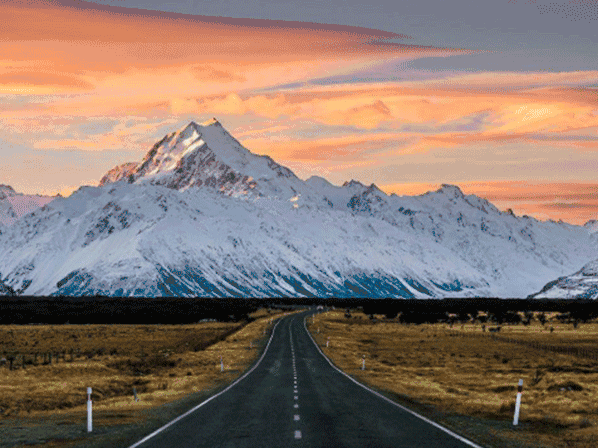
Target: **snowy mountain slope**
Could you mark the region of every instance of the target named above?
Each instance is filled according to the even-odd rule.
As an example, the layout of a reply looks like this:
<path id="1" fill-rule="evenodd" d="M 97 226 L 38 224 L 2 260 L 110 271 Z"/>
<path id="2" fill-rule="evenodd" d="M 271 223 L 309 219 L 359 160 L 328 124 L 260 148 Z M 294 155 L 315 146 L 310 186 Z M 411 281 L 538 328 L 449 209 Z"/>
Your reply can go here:
<path id="1" fill-rule="evenodd" d="M 375 186 L 352 181 L 338 187 L 316 175 L 304 181 L 268 157 L 255 155 L 240 145 L 215 119 L 201 125 L 193 122 L 155 144 L 141 162 L 125 164 L 108 171 L 97 188 L 83 187 L 68 198 L 60 198 L 15 223 L 0 235 L 0 281 L 19 294 L 43 294 L 141 296 L 181 295 L 186 296 L 292 296 L 419 297 L 478 296 L 524 297 L 540 289 L 548 281 L 579 269 L 595 257 L 598 237 L 586 228 L 502 213 L 486 200 L 464 194 L 455 186 L 445 185 L 437 191 L 414 197 L 388 196 Z"/>
<path id="2" fill-rule="evenodd" d="M 6 227 L 11 225 L 22 216 L 36 209 L 44 206 L 56 198 L 51 196 L 29 195 L 18 193 L 10 186 L 1 184 L 0 187 L 0 233 Z"/>
<path id="3" fill-rule="evenodd" d="M 372 185 L 350 200 L 350 206 L 357 215 L 377 217 L 399 228 L 405 229 L 415 236 L 427 235 L 473 266 L 485 277 L 502 285 L 502 295 L 520 297 L 523 291 L 533 291 L 540 279 L 548 281 L 558 276 L 557 272 L 571 272 L 595 257 L 597 242 L 584 228 L 563 223 L 541 222 L 529 217 L 518 217 L 506 212 L 501 212 L 487 201 L 473 195 L 465 196 L 457 186 L 445 185 L 437 191 L 414 197 L 400 197 L 393 195 L 389 197 Z"/>
<path id="4" fill-rule="evenodd" d="M 379 296 L 427 297 L 441 294 L 443 285 L 460 285 L 459 295 L 488 294 L 496 293 L 479 274 L 466 263 L 454 259 L 453 254 L 425 237 L 417 241 L 384 222 L 335 211 L 325 214 L 305 208 L 296 209 L 281 201 L 286 207 L 271 207 L 271 201 L 255 202 L 234 200 L 206 189 L 180 192 L 160 186 L 119 183 L 98 188 L 82 188 L 69 198 L 57 200 L 38 213 L 28 216 L 8 230 L 7 238 L 0 239 L 0 251 L 7 255 L 0 260 L 0 275 L 4 283 L 19 293 L 84 295 L 89 294 L 148 296 L 160 295 L 203 296 Z"/>
<path id="5" fill-rule="evenodd" d="M 549 282 L 539 291 L 529 296 L 531 298 L 558 298 L 573 299 L 577 298 L 588 299 L 594 299 L 598 298 L 598 260 L 594 260 L 586 265 L 580 270 L 570 275 L 561 277 Z"/>
<path id="6" fill-rule="evenodd" d="M 8 185 L 0 184 L 0 200 L 3 200 L 9 197 L 14 196 L 17 194 L 12 187 Z"/>
<path id="7" fill-rule="evenodd" d="M 598 232 L 598 221 L 594 220 L 590 220 L 586 222 L 583 227 L 588 231 L 593 234 Z"/>

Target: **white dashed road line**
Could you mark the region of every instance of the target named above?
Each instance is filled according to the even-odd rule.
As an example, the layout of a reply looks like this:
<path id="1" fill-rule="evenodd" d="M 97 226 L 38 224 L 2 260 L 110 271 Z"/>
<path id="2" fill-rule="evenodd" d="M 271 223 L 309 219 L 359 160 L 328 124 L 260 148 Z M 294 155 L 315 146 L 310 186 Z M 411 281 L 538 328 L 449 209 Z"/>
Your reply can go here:
<path id="1" fill-rule="evenodd" d="M 297 401 L 298 399 L 297 372 L 295 356 L 294 348 L 293 344 L 292 333 L 290 333 L 290 341 L 292 357 L 293 377 L 294 378 L 293 383 L 294 400 Z M 295 430 L 294 435 L 295 439 L 302 439 L 302 434 L 300 430 Z M 296 422 L 300 421 L 300 414 L 294 414 L 294 421 Z M 293 408 L 298 410 L 299 404 L 295 402 Z"/>

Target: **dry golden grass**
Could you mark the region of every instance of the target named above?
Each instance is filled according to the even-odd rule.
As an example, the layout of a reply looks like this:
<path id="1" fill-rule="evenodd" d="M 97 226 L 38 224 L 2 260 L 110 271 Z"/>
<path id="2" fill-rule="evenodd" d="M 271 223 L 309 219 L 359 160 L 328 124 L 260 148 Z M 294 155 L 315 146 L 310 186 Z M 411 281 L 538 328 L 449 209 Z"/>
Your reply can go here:
<path id="1" fill-rule="evenodd" d="M 501 432 L 504 440 L 513 438 L 552 447 L 598 447 L 598 361 L 545 351 L 484 337 L 480 324 L 455 325 L 452 330 L 445 324 L 402 325 L 395 321 L 379 321 L 375 323 L 361 313 L 353 313 L 352 318 L 346 318 L 343 311 L 333 311 L 315 316 L 315 324 L 308 318 L 308 327 L 318 343 L 336 365 L 363 382 L 434 407 L 444 413 L 466 415 L 492 421 L 512 421 L 518 380 L 524 379 L 524 389 L 519 427 L 513 428 L 506 424 L 491 430 Z M 544 329 L 537 321 L 528 326 L 503 326 L 499 336 L 563 346 L 589 346 L 598 343 L 598 323 L 582 324 L 575 330 L 572 325 L 549 322 Z M 459 337 L 458 332 L 478 332 L 480 337 Z M 366 355 L 366 369 L 361 371 L 362 355 Z M 325 347 L 327 337 L 330 337 L 330 348 Z M 548 330 L 551 325 L 555 328 L 553 334 Z"/>
<path id="2" fill-rule="evenodd" d="M 248 324 L 208 322 L 192 325 L 130 325 L 0 326 L 0 352 L 38 353 L 66 351 L 66 356 L 57 362 L 54 355 L 52 364 L 43 364 L 43 357 L 39 356 L 37 365 L 27 364 L 22 368 L 18 358 L 14 370 L 10 371 L 7 364 L 0 365 L 0 419 L 65 414 L 80 415 L 85 408 L 87 386 L 93 388 L 94 411 L 99 415 L 96 425 L 113 424 L 116 417 L 119 425 L 140 418 L 139 410 L 176 400 L 192 392 L 211 390 L 236 378 L 255 360 L 270 329 L 281 313 L 261 310 L 252 315 L 256 320 Z M 102 410 L 119 410 L 118 414 L 110 413 L 103 418 Z M 235 332 L 218 342 L 214 341 L 231 331 Z M 224 372 L 220 371 L 220 354 L 223 358 Z M 133 387 L 139 396 L 138 402 L 133 399 Z M 70 348 L 74 349 L 74 360 L 70 354 Z"/>

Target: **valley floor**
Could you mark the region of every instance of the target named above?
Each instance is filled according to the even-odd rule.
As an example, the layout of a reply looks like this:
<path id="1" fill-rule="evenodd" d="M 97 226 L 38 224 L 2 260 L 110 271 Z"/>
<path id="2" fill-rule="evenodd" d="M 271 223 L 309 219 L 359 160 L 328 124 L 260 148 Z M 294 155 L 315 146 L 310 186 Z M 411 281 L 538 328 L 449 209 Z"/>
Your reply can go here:
<path id="1" fill-rule="evenodd" d="M 598 446 L 598 363 L 591 349 L 598 341 L 598 323 L 579 324 L 578 328 L 549 319 L 545 326 L 534 320 L 531 325 L 503 326 L 499 335 L 483 331 L 481 324 L 402 324 L 397 320 L 338 310 L 315 315 L 307 319 L 308 329 L 324 353 L 340 368 L 355 378 L 421 414 L 489 448 L 586 448 Z M 67 348 L 62 355 L 48 363 L 47 355 L 24 359 L 16 357 L 12 371 L 6 362 L 0 365 L 0 448 L 36 446 L 45 448 L 127 446 L 205 399 L 234 380 L 254 362 L 279 314 L 262 310 L 255 315 L 256 320 L 246 325 L 214 322 L 181 326 L 120 326 L 98 325 L 45 327 L 41 326 L 0 326 L 0 345 L 17 353 L 31 352 L 32 343 L 42 352 L 55 349 L 56 344 Z M 90 385 L 94 388 L 94 432 L 86 433 L 85 388 Z M 518 379 L 524 379 L 524 391 L 519 426 L 513 427 L 512 422 Z M 224 372 L 220 371 L 220 353 L 223 357 Z M 140 400 L 134 400 L 133 387 Z"/>
<path id="2" fill-rule="evenodd" d="M 345 313 L 337 310 L 318 315 L 308 320 L 308 328 L 321 349 L 338 367 L 363 383 L 373 387 L 400 403 L 488 447 L 541 447 L 560 448 L 571 447 L 588 448 L 598 446 L 598 363 L 586 349 L 598 343 L 598 323 L 579 324 L 578 328 L 551 320 L 543 327 L 537 320 L 528 326 L 502 326 L 499 336 L 493 337 L 482 329 L 482 324 L 437 324 L 405 325 L 394 319 L 370 318 L 360 312 Z M 519 426 L 512 426 L 518 379 L 525 380 Z M 584 353 L 587 357 L 551 351 L 547 349 Z M 366 367 L 362 371 L 364 354 Z"/>
<path id="3" fill-rule="evenodd" d="M 114 325 L 0 326 L 0 448 L 33 446 L 45 448 L 127 446 L 163 424 L 171 420 L 227 385 L 249 368 L 263 348 L 265 341 L 280 312 L 261 310 L 252 315 L 256 320 L 250 323 L 232 323 L 210 322 L 188 325 Z M 86 389 L 89 385 L 93 391 L 93 433 L 86 432 Z M 22 353 L 38 352 L 37 358 L 27 354 L 23 367 Z M 8 360 L 16 353 L 12 371 Z M 223 358 L 221 373 L 220 354 Z M 50 364 L 49 353 L 53 355 Z"/>

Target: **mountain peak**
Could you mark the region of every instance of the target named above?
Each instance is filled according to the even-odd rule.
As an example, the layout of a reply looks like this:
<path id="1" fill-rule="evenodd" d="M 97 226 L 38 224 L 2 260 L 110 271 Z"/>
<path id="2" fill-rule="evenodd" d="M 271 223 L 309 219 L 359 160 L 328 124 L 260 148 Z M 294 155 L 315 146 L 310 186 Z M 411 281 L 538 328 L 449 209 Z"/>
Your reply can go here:
<path id="1" fill-rule="evenodd" d="M 167 134 L 150 149 L 140 163 L 130 163 L 113 168 L 102 178 L 100 185 L 115 182 L 124 179 L 132 183 L 148 182 L 165 186 L 182 191 L 192 186 L 198 187 L 204 185 L 228 195 L 245 195 L 252 192 L 257 185 L 256 181 L 270 183 L 280 177 L 296 179 L 295 175 L 288 169 L 274 162 L 270 157 L 253 154 L 239 143 L 221 124 L 215 117 L 199 125 L 193 120 L 177 131 Z M 274 191 L 281 190 L 272 184 Z"/>
<path id="2" fill-rule="evenodd" d="M 342 186 L 343 187 L 353 188 L 358 187 L 366 188 L 365 185 L 360 182 L 353 179 L 350 181 L 345 181 Z"/>
<path id="3" fill-rule="evenodd" d="M 6 199 L 8 197 L 14 196 L 18 194 L 15 191 L 11 186 L 3 184 L 0 184 L 0 200 Z"/>
<path id="4" fill-rule="evenodd" d="M 333 185 L 326 179 L 320 176 L 314 175 L 310 177 L 305 181 L 305 182 L 315 188 L 320 188 L 318 189 L 333 187 Z"/>
<path id="5" fill-rule="evenodd" d="M 138 164 L 137 162 L 128 162 L 117 166 L 108 171 L 101 179 L 98 186 L 102 186 L 107 184 L 117 182 L 124 178 L 125 178 L 134 173 L 134 170 L 137 168 Z"/>
<path id="6" fill-rule="evenodd" d="M 436 192 L 447 194 L 449 197 L 456 198 L 462 198 L 464 197 L 464 193 L 462 191 L 458 186 L 449 184 L 442 184 L 440 189 Z"/>
<path id="7" fill-rule="evenodd" d="M 381 194 L 387 195 L 383 191 L 379 189 L 377 185 L 375 183 L 371 183 L 371 184 L 368 188 L 367 186 L 367 191 L 370 192 L 383 193 Z"/>
<path id="8" fill-rule="evenodd" d="M 222 126 L 220 122 L 217 120 L 218 119 L 214 117 L 202 123 L 203 128 L 204 127 L 213 126 Z M 196 123 L 192 122 L 190 123 L 194 124 Z"/>

